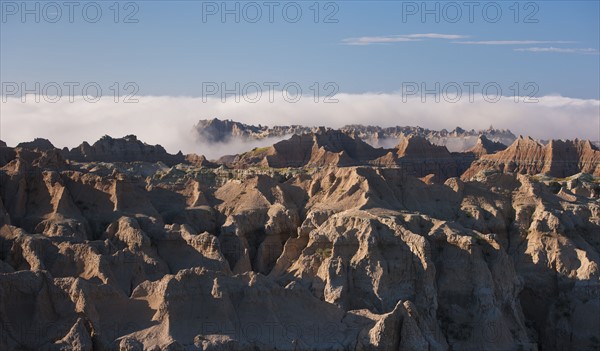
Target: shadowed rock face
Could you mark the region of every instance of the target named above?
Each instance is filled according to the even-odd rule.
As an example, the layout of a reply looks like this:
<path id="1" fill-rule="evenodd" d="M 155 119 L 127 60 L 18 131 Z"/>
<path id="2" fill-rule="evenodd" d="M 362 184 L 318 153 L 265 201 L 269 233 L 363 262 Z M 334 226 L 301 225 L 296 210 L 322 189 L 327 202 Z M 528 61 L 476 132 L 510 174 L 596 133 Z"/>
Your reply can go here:
<path id="1" fill-rule="evenodd" d="M 275 154 L 267 157 L 268 165 L 272 167 L 285 167 L 289 159 L 293 159 L 293 155 L 300 151 L 300 155 L 305 155 L 305 161 L 303 160 L 298 164 L 289 166 L 325 166 L 329 165 L 346 166 L 357 165 L 377 157 L 384 151 L 375 149 L 369 145 L 360 140 L 354 139 L 344 133 L 337 131 L 325 131 L 325 132 L 292 137 L 288 142 L 281 142 L 273 146 Z"/>
<path id="2" fill-rule="evenodd" d="M 152 146 L 139 141 L 134 135 L 130 135 L 123 138 L 113 138 L 109 136 L 105 136 L 92 145 L 85 142 L 78 147 L 63 153 L 66 158 L 76 161 L 83 162 L 132 162 L 136 161 L 155 162 L 162 162 L 168 165 L 172 165 L 184 162 L 185 158 L 181 153 L 174 155 L 168 154 L 162 146 L 158 145 Z"/>
<path id="3" fill-rule="evenodd" d="M 370 162 L 370 164 L 387 167 L 397 167 L 401 168 L 408 174 L 417 177 L 423 177 L 432 175 L 439 179 L 445 180 L 450 177 L 454 177 L 458 176 L 470 166 L 471 162 L 475 159 L 473 154 L 469 153 L 450 153 L 446 147 L 431 144 L 427 139 L 414 135 L 406 137 L 401 137 L 399 143 L 395 148 L 388 150 L 387 154 Z"/>
<path id="4" fill-rule="evenodd" d="M 170 166 L 182 163 L 192 164 L 197 166 L 212 167 L 216 167 L 217 165 L 207 160 L 204 156 L 194 154 L 184 155 L 180 152 L 174 155 L 167 153 L 165 149 L 159 145 L 150 145 L 138 140 L 135 135 L 129 135 L 122 138 L 113 138 L 109 136 L 104 136 L 92 145 L 84 141 L 80 146 L 69 150 L 65 148 L 61 150 L 56 149 L 50 141 L 38 137 L 34 141 L 19 143 L 16 148 L 23 149 L 23 153 L 34 151 L 47 151 L 51 153 L 58 154 L 63 160 L 67 159 L 79 162 L 160 162 Z M 12 150 L 0 150 L 0 165 L 8 161 L 2 162 L 3 154 L 11 153 Z M 6 147 L 6 144 L 0 141 L 0 147 Z"/>
<path id="5" fill-rule="evenodd" d="M 483 135 L 481 135 L 478 140 L 475 146 L 468 150 L 468 152 L 472 152 L 474 154 L 478 157 L 485 155 L 491 154 L 507 149 L 506 145 L 501 143 L 492 141 Z"/>
<path id="6" fill-rule="evenodd" d="M 233 138 L 247 139 L 252 135 L 256 135 L 265 129 L 264 128 L 245 124 L 229 120 L 222 120 L 215 118 L 211 120 L 200 120 L 196 126 L 194 127 L 198 135 L 198 138 L 209 143 L 226 142 Z"/>
<path id="7" fill-rule="evenodd" d="M 354 166 L 367 163 L 385 153 L 384 149 L 376 149 L 359 139 L 354 139 L 341 131 L 333 130 L 323 130 L 316 133 L 297 135 L 293 135 L 290 139 L 279 142 L 270 147 L 255 150 L 241 155 L 234 161 L 234 165 L 239 166 L 259 165 L 276 168 L 293 167 L 302 167 L 307 166 L 312 167 L 335 166 Z"/>
<path id="8" fill-rule="evenodd" d="M 5 161 L 0 170 L 0 350 L 500 350 L 592 350 L 600 347 L 600 189 L 598 179 L 584 173 L 564 180 L 542 181 L 526 174 L 482 172 L 465 182 L 456 177 L 425 182 L 409 174 L 402 167 L 342 166 L 345 160 L 365 162 L 389 156 L 392 163 L 427 158 L 439 164 L 456 155 L 416 138 L 404 140 L 393 150 L 374 149 L 342 133 L 297 136 L 286 143 L 238 157 L 261 167 L 234 169 L 204 167 L 201 159 L 172 167 L 151 162 L 67 162 L 57 150 L 1 148 Z M 323 165 L 334 159 L 340 166 L 273 169 L 269 163 L 289 160 L 306 165 Z M 534 144 L 522 157 L 545 155 Z M 563 157 L 574 151 L 566 147 L 551 157 Z M 584 142 L 575 152 L 590 155 Z"/>
<path id="9" fill-rule="evenodd" d="M 415 136 L 408 137 L 403 137 L 397 147 L 397 156 L 416 159 L 446 159 L 451 158 L 450 152 L 445 147 L 433 145 L 423 137 Z"/>
<path id="10" fill-rule="evenodd" d="M 242 168 L 256 166 L 279 168 L 292 167 L 342 167 L 366 165 L 401 168 L 408 174 L 420 177 L 433 174 L 442 179 L 458 176 L 469 167 L 474 158 L 472 153 L 450 153 L 445 147 L 432 144 L 424 138 L 417 136 L 401 137 L 400 143 L 393 149 L 374 148 L 360 139 L 355 139 L 343 132 L 335 130 L 321 130 L 311 134 L 293 135 L 290 139 L 279 142 L 270 147 L 256 149 L 238 156 L 230 165 Z"/>
<path id="11" fill-rule="evenodd" d="M 32 150 L 36 149 L 41 151 L 45 151 L 55 149 L 54 145 L 48 140 L 46 139 L 41 138 L 37 138 L 30 142 L 23 142 L 18 144 L 17 147 L 19 147 L 27 149 L 32 149 Z"/>

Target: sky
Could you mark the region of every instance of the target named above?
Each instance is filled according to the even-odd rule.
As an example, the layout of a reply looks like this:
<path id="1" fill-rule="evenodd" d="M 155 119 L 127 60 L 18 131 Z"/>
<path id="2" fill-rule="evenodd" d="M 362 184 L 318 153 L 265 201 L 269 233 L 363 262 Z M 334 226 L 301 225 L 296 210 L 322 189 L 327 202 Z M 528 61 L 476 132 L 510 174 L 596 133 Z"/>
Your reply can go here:
<path id="1" fill-rule="evenodd" d="M 269 125 L 298 123 L 336 126 L 351 123 L 394 125 L 419 125 L 437 130 L 458 125 L 468 129 L 492 125 L 539 138 L 586 138 L 600 141 L 600 1 L 456 1 L 291 1 L 160 1 L 86 2 L 0 1 L 0 79 L 2 83 L 2 102 L 0 106 L 0 138 L 10 144 L 36 136 L 47 137 L 60 146 L 76 146 L 83 137 L 93 139 L 105 134 L 141 134 L 153 142 L 169 144 L 168 149 L 198 151 L 188 138 L 166 138 L 168 128 L 186 135 L 197 119 L 217 117 Z"/>

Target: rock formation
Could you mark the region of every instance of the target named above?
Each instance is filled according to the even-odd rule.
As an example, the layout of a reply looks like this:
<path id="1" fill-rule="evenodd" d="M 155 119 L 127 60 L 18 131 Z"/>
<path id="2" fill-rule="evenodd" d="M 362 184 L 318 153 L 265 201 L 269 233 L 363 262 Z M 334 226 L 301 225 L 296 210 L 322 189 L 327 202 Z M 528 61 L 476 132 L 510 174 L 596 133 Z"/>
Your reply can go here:
<path id="1" fill-rule="evenodd" d="M 209 120 L 201 120 L 194 127 L 198 134 L 199 138 L 210 143 L 224 142 L 228 141 L 232 138 L 249 138 L 259 133 L 264 130 L 261 126 L 257 126 L 247 125 L 242 123 L 229 120 L 222 120 L 216 118 Z"/>
<path id="2" fill-rule="evenodd" d="M 340 131 L 322 129 L 315 133 L 297 135 L 293 135 L 290 139 L 279 142 L 270 147 L 254 150 L 241 155 L 234 163 L 242 166 L 252 164 L 275 168 L 296 167 L 350 166 L 363 164 L 382 155 L 386 152 L 381 149 L 376 149 L 359 139 L 354 139 Z"/>
<path id="3" fill-rule="evenodd" d="M 492 170 L 503 172 L 511 172 L 534 175 L 540 173 L 555 177 L 564 178 L 582 172 L 600 176 L 600 150 L 589 141 L 585 140 L 551 140 L 545 145 L 530 138 L 520 136 L 513 144 L 506 149 L 490 155 L 482 155 L 480 159 L 472 164 L 470 168 L 463 174 L 463 179 L 468 179 L 481 171 Z"/>
<path id="4" fill-rule="evenodd" d="M 399 138 L 413 135 L 425 138 L 433 144 L 444 146 L 454 152 L 464 152 L 475 145 L 479 136 L 483 135 L 492 141 L 510 145 L 517 137 L 508 130 L 502 130 L 491 127 L 485 130 L 472 130 L 468 131 L 458 127 L 451 131 L 444 130 L 438 131 L 430 130 L 425 128 L 405 126 L 387 127 L 355 125 L 348 125 L 338 129 L 356 139 L 360 139 L 375 147 L 390 148 L 397 144 Z M 194 127 L 199 141 L 207 143 L 224 143 L 235 140 L 240 141 L 263 140 L 261 139 L 288 137 L 292 135 L 297 135 L 324 132 L 328 129 L 321 127 L 312 127 L 297 125 L 268 127 L 260 125 L 256 126 L 228 120 L 213 119 L 207 120 L 200 120 Z"/>
<path id="5" fill-rule="evenodd" d="M 474 159 L 473 153 L 451 153 L 444 147 L 431 144 L 427 139 L 417 136 L 401 137 L 398 145 L 393 149 L 374 148 L 360 139 L 353 138 L 345 133 L 337 130 L 321 130 L 314 133 L 298 135 L 293 135 L 290 139 L 279 142 L 270 147 L 258 148 L 239 155 L 228 164 L 237 168 L 257 167 L 255 166 L 276 168 L 299 167 L 319 168 L 324 167 L 343 167 L 365 165 L 400 168 L 406 173 L 418 177 L 433 175 L 441 179 L 458 176 L 468 168 Z"/>
<path id="6" fill-rule="evenodd" d="M 185 161 L 190 164 L 195 166 L 202 167 L 214 168 L 219 166 L 217 164 L 206 159 L 203 155 L 189 154 L 185 156 Z"/>
<path id="7" fill-rule="evenodd" d="M 596 350 L 600 344 L 600 180 L 584 172 L 562 180 L 518 173 L 539 173 L 536 168 L 522 168 L 522 172 L 476 171 L 472 177 L 416 178 L 400 166 L 373 165 L 369 162 L 390 156 L 391 161 L 431 159 L 437 162 L 451 162 L 455 155 L 418 137 L 406 138 L 393 150 L 376 149 L 341 132 L 324 131 L 296 136 L 264 150 L 254 150 L 237 158 L 248 168 L 206 167 L 203 161 L 166 165 L 159 147 L 148 148 L 132 137 L 122 142 L 106 140 L 93 147 L 84 145 L 74 154 L 90 156 L 74 164 L 55 149 L 0 148 L 4 160 L 0 167 L 0 350 L 474 350 Z M 553 142 L 546 146 L 522 138 L 506 150 L 482 156 L 481 160 L 530 160 L 541 156 L 551 174 L 557 158 L 578 155 L 577 168 L 595 160 L 597 151 L 583 142 Z M 129 150 L 110 162 L 102 161 L 102 150 L 123 150 Z M 153 161 L 124 161 L 133 154 Z"/>
<path id="8" fill-rule="evenodd" d="M 55 149 L 54 145 L 48 140 L 47 139 L 39 138 L 35 138 L 33 141 L 29 142 L 23 142 L 18 144 L 17 147 L 28 149 L 35 150 L 45 151 Z"/>
<path id="9" fill-rule="evenodd" d="M 479 158 L 484 155 L 492 154 L 506 149 L 506 145 L 501 143 L 492 141 L 488 139 L 485 135 L 481 135 L 478 139 L 476 145 L 471 148 L 466 152 L 471 152 Z"/>
<path id="10" fill-rule="evenodd" d="M 132 162 L 136 161 L 155 162 L 162 162 L 168 165 L 172 165 L 182 163 L 185 158 L 180 152 L 175 155 L 168 154 L 162 146 L 158 145 L 149 145 L 137 140 L 136 135 L 129 135 L 122 138 L 113 138 L 109 136 L 104 136 L 92 145 L 85 142 L 79 146 L 64 153 L 65 158 L 81 162 Z"/>

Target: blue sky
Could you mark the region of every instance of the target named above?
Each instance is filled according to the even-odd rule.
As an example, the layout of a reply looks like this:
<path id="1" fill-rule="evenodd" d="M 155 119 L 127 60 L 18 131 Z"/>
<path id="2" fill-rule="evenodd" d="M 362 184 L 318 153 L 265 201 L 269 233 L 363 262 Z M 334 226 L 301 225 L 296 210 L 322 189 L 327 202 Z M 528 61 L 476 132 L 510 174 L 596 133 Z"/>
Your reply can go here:
<path id="1" fill-rule="evenodd" d="M 202 92 L 202 82 L 225 82 L 230 86 L 237 82 L 297 82 L 306 89 L 313 82 L 336 82 L 340 92 L 354 93 L 399 91 L 403 82 L 424 82 L 432 86 L 437 82 L 497 82 L 506 90 L 515 82 L 535 82 L 539 88 L 537 95 L 558 94 L 574 98 L 597 99 L 600 93 L 599 18 L 599 1 L 543 1 L 518 3 L 519 11 L 516 24 L 514 2 L 498 2 L 503 14 L 495 24 L 485 19 L 482 7 L 491 2 L 479 2 L 470 24 L 467 5 L 456 1 L 463 13 L 456 23 L 449 23 L 455 16 L 454 8 L 449 7 L 444 17 L 445 2 L 427 2 L 428 7 L 440 6 L 440 23 L 435 23 L 434 14 L 421 19 L 421 9 L 410 15 L 411 6 L 422 2 L 382 1 L 339 1 L 325 9 L 327 2 L 320 2 L 319 23 L 314 23 L 314 1 L 297 2 L 303 12 L 297 23 L 289 23 L 280 11 L 287 2 L 279 2 L 274 11 L 273 23 L 269 23 L 268 8 L 258 2 L 264 15 L 255 23 L 246 22 L 243 11 L 248 2 L 237 2 L 240 7 L 240 23 L 235 23 L 234 15 L 228 15 L 224 24 L 219 14 L 208 14 L 211 6 L 222 2 L 182 1 L 139 1 L 134 3 L 138 10 L 134 17 L 139 23 L 113 23 L 114 11 L 109 8 L 113 2 L 101 2 L 102 16 L 97 23 L 88 23 L 81 15 L 80 7 L 75 9 L 74 20 L 71 24 L 63 6 L 61 19 L 56 23 L 48 23 L 42 12 L 40 23 L 36 23 L 32 14 L 22 21 L 19 14 L 5 13 L 13 10 L 3 1 L 3 19 L 1 31 L 1 77 L 3 82 L 98 82 L 108 87 L 113 82 L 137 82 L 140 95 L 199 96 Z M 414 36 L 421 34 L 437 34 L 462 37 L 450 39 Z M 119 22 L 135 8 L 124 9 L 126 2 L 121 2 Z M 323 23 L 325 16 L 335 10 L 337 23 Z M 488 19 L 495 17 L 495 5 L 488 8 Z M 486 44 L 460 44 L 456 42 L 493 42 Z M 46 15 L 49 19 L 56 12 L 48 7 Z M 529 14 L 538 23 L 525 23 Z M 248 19 L 254 15 L 252 7 L 247 7 Z M 289 7 L 290 20 L 294 14 L 294 7 Z M 231 9 L 236 2 L 226 2 Z"/>
<path id="2" fill-rule="evenodd" d="M 118 137 L 133 133 L 148 143 L 162 144 L 170 151 L 208 153 L 197 141 L 191 127 L 200 119 L 219 117 L 253 124 L 274 125 L 300 124 L 339 127 L 348 124 L 409 125 L 437 129 L 483 129 L 491 125 L 540 139 L 565 139 L 582 138 L 600 141 L 600 1 L 520 1 L 474 2 L 346 1 L 246 2 L 226 1 L 123 1 L 114 6 L 114 1 L 74 2 L 72 18 L 64 2 L 12 1 L 0 0 L 0 71 L 2 86 L 0 109 L 0 138 L 10 145 L 37 137 L 47 137 L 58 146 L 76 147 L 83 140 L 93 142 L 105 134 Z M 230 95 L 223 101 L 223 88 L 234 89 L 237 82 L 241 87 L 256 82 L 264 92 L 259 101 L 237 100 Z M 20 87 L 49 86 L 53 82 L 62 87 L 61 101 L 51 101 L 52 89 L 41 94 L 45 98 L 38 103 Z M 299 102 L 289 100 L 278 89 L 293 82 L 305 97 Z M 102 101 L 89 100 L 81 87 L 93 83 L 102 89 Z M 71 101 L 66 83 L 80 84 L 73 92 L 77 97 Z M 270 98 L 268 83 L 278 84 L 273 102 Z M 488 100 L 498 87 L 503 101 Z M 207 95 L 207 84 L 218 87 L 220 92 Z M 463 94 L 459 101 L 450 101 L 455 95 L 457 85 Z M 223 6 L 235 10 L 223 19 Z M 334 103 L 323 103 L 328 94 L 333 94 Z M 482 95 L 485 84 L 495 88 Z M 473 101 L 467 85 L 479 84 L 473 88 Z M 434 90 L 435 96 L 427 95 L 423 89 Z M 313 101 L 317 85 L 319 89 L 317 102 Z M 124 99 L 134 91 L 134 101 Z M 532 93 L 535 101 L 522 99 Z M 21 89 L 12 94 L 7 87 Z M 112 101 L 118 87 L 118 99 Z"/>

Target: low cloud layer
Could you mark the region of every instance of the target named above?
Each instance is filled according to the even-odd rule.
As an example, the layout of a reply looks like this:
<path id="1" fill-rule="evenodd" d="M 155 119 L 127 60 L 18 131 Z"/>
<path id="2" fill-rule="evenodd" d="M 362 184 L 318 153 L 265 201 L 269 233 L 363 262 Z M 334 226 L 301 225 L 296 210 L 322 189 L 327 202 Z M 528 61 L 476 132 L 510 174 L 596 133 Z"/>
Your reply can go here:
<path id="1" fill-rule="evenodd" d="M 513 98 L 505 97 L 495 104 L 477 98 L 471 103 L 466 97 L 455 103 L 444 102 L 435 103 L 430 96 L 425 104 L 420 97 L 410 97 L 404 103 L 401 94 L 337 94 L 338 103 L 315 103 L 311 97 L 302 97 L 298 103 L 287 102 L 282 99 L 270 103 L 267 98 L 256 103 L 236 102 L 232 99 L 224 103 L 219 99 L 208 99 L 205 103 L 201 98 L 181 97 L 140 97 L 137 104 L 114 103 L 110 98 L 94 103 L 89 103 L 80 98 L 71 103 L 66 99 L 53 103 L 29 101 L 23 104 L 20 99 L 10 98 L 1 105 L 0 138 L 10 146 L 39 137 L 48 138 L 58 147 L 75 147 L 85 140 L 92 143 L 106 134 L 116 137 L 134 134 L 148 144 L 161 144 L 171 153 L 177 152 L 205 154 L 210 157 L 241 152 L 256 146 L 268 145 L 277 140 L 268 140 L 254 144 L 241 143 L 209 146 L 199 143 L 193 129 L 198 120 L 214 118 L 229 119 L 250 124 L 275 125 L 298 124 L 312 126 L 340 127 L 347 124 L 419 126 L 439 130 L 445 128 L 449 130 L 459 126 L 465 129 L 483 129 L 492 125 L 497 128 L 509 128 L 516 134 L 529 135 L 538 139 L 571 139 L 578 138 L 600 140 L 600 101 L 576 99 L 557 96 L 542 96 L 537 103 L 514 102 Z"/>

